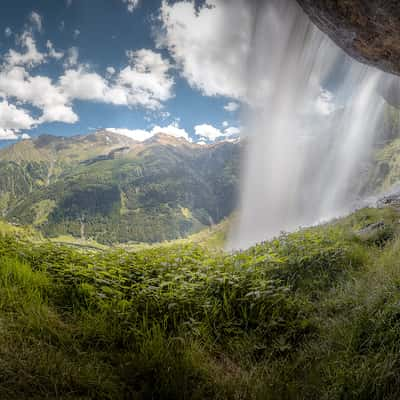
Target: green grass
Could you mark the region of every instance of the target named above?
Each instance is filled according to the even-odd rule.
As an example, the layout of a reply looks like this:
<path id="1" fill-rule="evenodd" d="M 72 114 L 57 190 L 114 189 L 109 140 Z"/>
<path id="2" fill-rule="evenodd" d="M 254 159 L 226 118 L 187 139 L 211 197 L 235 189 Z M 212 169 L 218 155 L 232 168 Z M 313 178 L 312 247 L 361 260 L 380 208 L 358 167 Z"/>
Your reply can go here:
<path id="1" fill-rule="evenodd" d="M 331 224 L 284 236 L 233 255 L 205 248 L 201 241 L 183 241 L 129 251 L 118 249 L 78 249 L 49 242 L 32 240 L 29 236 L 8 234 L 0 236 L 0 399 L 41 398 L 64 399 L 398 399 L 400 395 L 400 245 L 397 210 L 388 209 L 366 209 Z M 386 225 L 366 238 L 356 232 L 381 220 Z M 218 237 L 224 234 L 222 229 L 214 232 Z"/>

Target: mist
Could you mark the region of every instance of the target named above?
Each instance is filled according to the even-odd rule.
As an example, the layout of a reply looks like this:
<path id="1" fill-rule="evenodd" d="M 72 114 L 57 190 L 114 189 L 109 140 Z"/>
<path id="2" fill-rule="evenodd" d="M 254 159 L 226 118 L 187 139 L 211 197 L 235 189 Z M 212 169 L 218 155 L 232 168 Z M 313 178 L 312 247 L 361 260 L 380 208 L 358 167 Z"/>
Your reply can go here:
<path id="1" fill-rule="evenodd" d="M 252 2 L 253 28 L 246 73 L 247 105 L 243 113 L 244 129 L 244 148 L 238 217 L 228 244 L 229 249 L 240 249 L 273 237 L 284 231 L 292 231 L 304 226 L 308 226 L 346 214 L 355 209 L 362 199 L 362 190 L 368 175 L 366 169 L 373 156 L 373 145 L 381 131 L 382 117 L 385 102 L 379 93 L 379 88 L 392 81 L 394 77 L 353 60 L 312 24 L 294 0 L 270 0 L 265 2 Z"/>

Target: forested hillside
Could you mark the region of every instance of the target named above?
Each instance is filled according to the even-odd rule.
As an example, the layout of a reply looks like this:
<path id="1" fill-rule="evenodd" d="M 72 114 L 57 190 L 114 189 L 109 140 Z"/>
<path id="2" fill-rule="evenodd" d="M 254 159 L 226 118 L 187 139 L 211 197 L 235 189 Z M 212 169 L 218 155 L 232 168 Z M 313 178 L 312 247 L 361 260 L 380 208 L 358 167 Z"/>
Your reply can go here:
<path id="1" fill-rule="evenodd" d="M 155 242 L 183 237 L 219 222 L 234 210 L 236 203 L 236 190 L 238 181 L 240 144 L 225 142 L 213 145 L 202 146 L 161 134 L 141 143 L 126 137 L 106 131 L 100 131 L 93 134 L 69 138 L 42 136 L 34 140 L 27 140 L 0 151 L 0 203 L 3 217 L 16 224 L 32 225 L 47 236 L 70 235 L 86 239 L 94 239 L 102 243 L 135 241 L 140 242 Z"/>

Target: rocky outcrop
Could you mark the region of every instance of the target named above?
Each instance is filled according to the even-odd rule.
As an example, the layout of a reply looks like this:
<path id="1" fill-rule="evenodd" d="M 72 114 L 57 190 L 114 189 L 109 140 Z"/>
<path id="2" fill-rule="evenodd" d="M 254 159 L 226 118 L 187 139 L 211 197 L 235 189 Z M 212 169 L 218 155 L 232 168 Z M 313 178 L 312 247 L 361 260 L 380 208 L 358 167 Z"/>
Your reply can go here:
<path id="1" fill-rule="evenodd" d="M 296 0 L 317 26 L 350 55 L 360 61 L 377 67 L 384 71 L 400 75 L 400 5 L 399 0 Z"/>

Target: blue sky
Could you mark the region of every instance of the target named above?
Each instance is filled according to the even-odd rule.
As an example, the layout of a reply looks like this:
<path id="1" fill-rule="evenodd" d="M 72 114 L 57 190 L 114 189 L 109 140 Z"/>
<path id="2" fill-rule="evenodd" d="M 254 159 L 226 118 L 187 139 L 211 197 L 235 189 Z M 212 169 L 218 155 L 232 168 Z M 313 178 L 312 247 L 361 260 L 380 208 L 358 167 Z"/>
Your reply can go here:
<path id="1" fill-rule="evenodd" d="M 160 131 L 192 140 L 210 142 L 234 137 L 239 131 L 239 105 L 243 99 L 243 79 L 245 27 L 242 32 L 235 29 L 221 31 L 222 19 L 226 13 L 223 3 L 210 0 L 203 4 L 187 1 L 135 0 L 13 0 L 2 0 L 0 23 L 0 145 L 18 139 L 36 136 L 40 134 L 70 135 L 87 133 L 95 129 L 110 128 L 133 137 L 143 138 Z"/>

